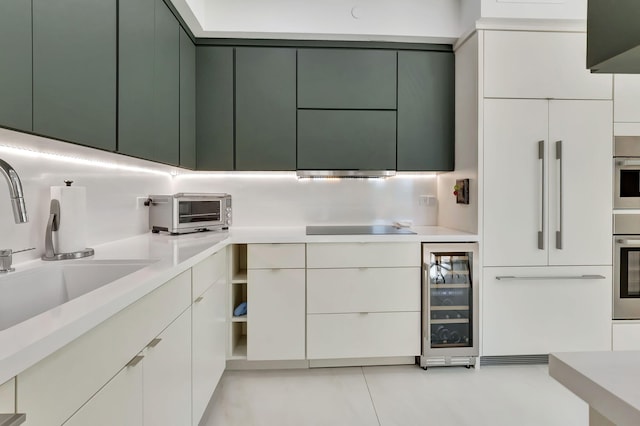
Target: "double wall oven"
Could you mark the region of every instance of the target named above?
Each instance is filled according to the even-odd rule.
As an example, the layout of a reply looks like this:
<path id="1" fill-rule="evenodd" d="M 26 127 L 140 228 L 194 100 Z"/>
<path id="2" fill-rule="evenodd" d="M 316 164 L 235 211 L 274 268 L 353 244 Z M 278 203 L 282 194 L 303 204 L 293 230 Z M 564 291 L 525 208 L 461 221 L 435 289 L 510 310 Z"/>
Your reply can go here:
<path id="1" fill-rule="evenodd" d="M 640 137 L 617 136 L 614 143 L 614 213 L 613 217 L 614 277 L 614 299 L 613 314 L 614 319 L 640 319 Z"/>

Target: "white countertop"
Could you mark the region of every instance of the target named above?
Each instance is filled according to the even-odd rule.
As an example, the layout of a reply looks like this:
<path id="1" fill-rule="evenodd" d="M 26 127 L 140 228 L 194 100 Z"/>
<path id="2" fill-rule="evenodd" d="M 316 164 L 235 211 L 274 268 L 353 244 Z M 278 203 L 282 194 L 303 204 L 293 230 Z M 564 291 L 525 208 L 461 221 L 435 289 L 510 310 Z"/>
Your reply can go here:
<path id="1" fill-rule="evenodd" d="M 95 246 L 95 255 L 86 260 L 158 260 L 152 264 L 102 287 L 21 323 L 0 332 L 0 385 L 51 354 L 171 279 L 227 245 L 237 243 L 300 243 L 323 242 L 460 242 L 477 241 L 477 235 L 451 229 L 433 226 L 411 228 L 418 234 L 412 235 L 354 235 L 332 236 L 305 236 L 305 226 L 292 227 L 233 227 L 229 233 L 199 233 L 176 236 L 150 233 Z M 37 260 L 14 265 L 18 271 L 52 263 Z"/>
<path id="2" fill-rule="evenodd" d="M 617 425 L 622 426 L 640 424 L 640 392 L 638 388 L 640 381 L 640 351 L 610 351 L 606 352 L 583 352 L 551 354 L 549 358 L 549 374 L 586 402 L 594 409 Z"/>

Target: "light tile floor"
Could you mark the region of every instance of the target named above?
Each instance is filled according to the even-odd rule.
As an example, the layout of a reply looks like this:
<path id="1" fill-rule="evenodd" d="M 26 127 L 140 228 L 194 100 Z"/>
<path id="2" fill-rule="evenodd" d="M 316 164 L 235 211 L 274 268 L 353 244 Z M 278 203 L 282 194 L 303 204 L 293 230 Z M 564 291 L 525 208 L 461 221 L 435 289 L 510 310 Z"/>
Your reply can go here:
<path id="1" fill-rule="evenodd" d="M 395 366 L 263 371 L 226 371 L 200 426 L 305 426 L 309 425 L 336 426 L 431 426 L 559 426 L 588 426 L 588 406 L 549 376 L 547 365 L 530 366 L 486 366 L 476 370 L 459 367 L 431 368 L 425 372 L 416 366 Z"/>

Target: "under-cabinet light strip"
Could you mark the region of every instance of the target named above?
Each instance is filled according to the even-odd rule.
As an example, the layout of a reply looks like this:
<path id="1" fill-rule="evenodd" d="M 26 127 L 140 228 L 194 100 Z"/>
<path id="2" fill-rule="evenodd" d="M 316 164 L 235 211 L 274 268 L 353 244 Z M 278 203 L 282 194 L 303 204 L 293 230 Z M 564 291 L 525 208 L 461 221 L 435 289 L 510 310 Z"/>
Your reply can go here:
<path id="1" fill-rule="evenodd" d="M 135 172 L 141 172 L 155 174 L 165 176 L 169 176 L 173 174 L 172 172 L 143 167 L 133 166 L 106 161 L 89 159 L 63 154 L 38 151 L 33 149 L 0 144 L 0 152 L 5 152 L 9 154 L 26 157 L 50 160 L 94 167 L 99 167 L 114 170 L 121 170 Z"/>

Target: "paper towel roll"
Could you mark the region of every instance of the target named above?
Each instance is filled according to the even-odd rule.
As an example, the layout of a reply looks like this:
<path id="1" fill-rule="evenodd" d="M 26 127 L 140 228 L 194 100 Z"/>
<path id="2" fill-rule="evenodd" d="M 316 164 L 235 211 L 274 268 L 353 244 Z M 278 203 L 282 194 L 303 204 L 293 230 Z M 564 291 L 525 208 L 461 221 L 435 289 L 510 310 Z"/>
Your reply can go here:
<path id="1" fill-rule="evenodd" d="M 56 248 L 56 253 L 69 253 L 82 250 L 87 247 L 86 238 L 86 188 L 79 186 L 55 186 L 51 188 L 51 198 L 59 200 L 60 208 L 60 216 L 58 219 L 59 226 L 58 231 L 54 232 L 54 237 L 57 241 Z"/>

